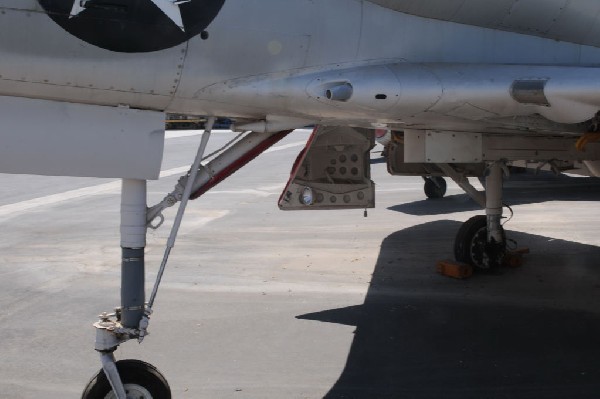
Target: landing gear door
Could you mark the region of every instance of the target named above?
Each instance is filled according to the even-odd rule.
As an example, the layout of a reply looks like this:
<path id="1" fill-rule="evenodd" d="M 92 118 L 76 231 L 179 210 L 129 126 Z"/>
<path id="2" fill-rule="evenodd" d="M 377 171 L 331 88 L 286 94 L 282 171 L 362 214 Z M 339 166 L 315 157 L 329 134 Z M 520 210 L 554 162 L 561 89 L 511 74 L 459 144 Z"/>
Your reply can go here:
<path id="1" fill-rule="evenodd" d="M 374 184 L 370 178 L 370 151 L 374 145 L 374 135 L 372 131 L 365 129 L 358 129 L 347 127 L 317 127 L 303 150 L 299 155 L 295 163 L 289 180 L 279 200 L 279 206 L 281 210 L 326 209 L 356 209 L 373 208 L 375 204 Z"/>

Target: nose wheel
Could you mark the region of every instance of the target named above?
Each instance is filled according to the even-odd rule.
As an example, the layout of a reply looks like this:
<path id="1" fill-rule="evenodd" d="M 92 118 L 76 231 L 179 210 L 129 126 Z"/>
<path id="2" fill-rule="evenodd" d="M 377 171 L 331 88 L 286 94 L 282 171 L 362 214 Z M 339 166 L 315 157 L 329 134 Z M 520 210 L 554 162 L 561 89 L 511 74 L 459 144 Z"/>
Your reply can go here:
<path id="1" fill-rule="evenodd" d="M 148 363 L 137 360 L 121 360 L 116 363 L 126 394 L 127 399 L 171 399 L 171 392 L 168 383 L 164 377 L 155 367 Z M 116 399 L 117 397 L 112 388 L 105 374 L 104 370 L 100 370 L 88 383 L 82 395 L 82 399 Z"/>

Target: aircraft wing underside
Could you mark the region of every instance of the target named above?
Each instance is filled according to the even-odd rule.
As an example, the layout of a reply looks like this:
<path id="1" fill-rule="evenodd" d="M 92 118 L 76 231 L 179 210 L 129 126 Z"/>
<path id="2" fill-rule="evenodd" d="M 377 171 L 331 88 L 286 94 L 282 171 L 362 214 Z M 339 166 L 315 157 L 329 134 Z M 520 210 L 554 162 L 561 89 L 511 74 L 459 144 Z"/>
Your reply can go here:
<path id="1" fill-rule="evenodd" d="M 600 27 L 598 20 L 600 13 L 600 3 L 591 1 L 579 0 L 525 0 L 466 0 L 369 0 L 373 3 L 401 12 L 418 16 L 437 19 L 452 22 L 520 33 L 574 43 L 600 47 Z"/>

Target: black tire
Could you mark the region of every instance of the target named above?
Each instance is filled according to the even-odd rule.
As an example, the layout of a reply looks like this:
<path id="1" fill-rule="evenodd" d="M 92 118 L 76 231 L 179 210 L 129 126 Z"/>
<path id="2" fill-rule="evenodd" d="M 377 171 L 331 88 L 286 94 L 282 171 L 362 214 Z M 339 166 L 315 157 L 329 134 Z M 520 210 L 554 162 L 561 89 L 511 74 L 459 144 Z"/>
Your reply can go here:
<path id="1" fill-rule="evenodd" d="M 148 399 L 148 394 L 150 399 L 171 399 L 171 392 L 168 383 L 164 377 L 155 367 L 148 363 L 142 361 L 131 359 L 115 362 L 123 383 L 128 394 L 134 392 L 138 394 L 134 396 L 137 399 Z M 82 399 L 105 399 L 112 391 L 110 384 L 102 368 L 90 381 L 86 387 L 82 395 Z"/>
<path id="2" fill-rule="evenodd" d="M 487 217 L 484 215 L 479 215 L 471 218 L 462 225 L 457 234 L 455 240 L 454 251 L 455 259 L 460 262 L 467 263 L 479 269 L 492 269 L 501 265 L 504 259 L 506 252 L 506 238 L 504 229 L 502 229 L 502 243 L 487 243 Z"/>
<path id="3" fill-rule="evenodd" d="M 447 185 L 445 179 L 439 176 L 433 176 L 425 179 L 424 190 L 426 196 L 431 199 L 435 199 L 444 197 L 447 189 Z"/>

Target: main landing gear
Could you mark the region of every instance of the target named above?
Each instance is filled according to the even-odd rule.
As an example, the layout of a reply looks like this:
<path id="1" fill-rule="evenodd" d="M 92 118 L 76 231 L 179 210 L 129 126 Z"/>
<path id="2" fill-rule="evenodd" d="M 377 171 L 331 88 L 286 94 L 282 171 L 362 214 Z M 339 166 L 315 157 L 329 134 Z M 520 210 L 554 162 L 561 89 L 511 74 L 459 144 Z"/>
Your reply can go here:
<path id="1" fill-rule="evenodd" d="M 220 150 L 221 154 L 203 167 L 201 163 L 215 118 L 209 118 L 195 160 L 187 175 L 181 178 L 172 193 L 168 194 L 162 202 L 148 209 L 146 205 L 146 180 L 123 179 L 122 183 L 121 202 L 121 238 L 122 256 L 121 279 L 121 305 L 111 314 L 103 313 L 94 325 L 96 332 L 95 350 L 100 354 L 102 368 L 89 382 L 82 395 L 82 399 L 171 399 L 169 384 L 155 366 L 136 360 L 115 360 L 114 353 L 120 344 L 132 339 L 142 342 L 146 335 L 153 306 L 164 271 L 189 199 L 195 199 L 287 135 L 289 131 L 273 133 L 250 133 L 233 144 L 229 143 Z M 164 220 L 162 210 L 177 203 L 181 201 L 167 244 L 161 265 L 149 301 L 145 302 L 145 274 L 144 251 L 147 227 L 158 228 Z"/>
<path id="2" fill-rule="evenodd" d="M 424 187 L 424 191 L 427 198 L 433 199 L 442 198 L 446 194 L 447 188 L 447 184 L 444 178 L 440 176 L 423 176 L 424 182 L 425 180 Z"/>
<path id="3" fill-rule="evenodd" d="M 506 242 L 504 230 L 500 226 L 502 239 L 499 243 L 493 239 L 488 243 L 487 215 L 477 215 L 464 222 L 456 235 L 454 247 L 454 255 L 456 260 L 460 262 L 467 263 L 479 269 L 490 269 L 502 264 L 506 251 Z"/>
<path id="4" fill-rule="evenodd" d="M 480 215 L 472 217 L 463 224 L 456 235 L 454 247 L 454 254 L 457 261 L 469 264 L 478 269 L 489 270 L 501 266 L 504 261 L 507 251 L 507 242 L 505 232 L 501 223 L 503 207 L 502 196 L 503 175 L 507 170 L 503 162 L 496 162 L 489 166 L 485 182 L 486 191 L 484 197 L 469 184 L 465 178 L 460 178 L 452 173 L 448 164 L 442 166 L 449 174 L 475 200 L 485 207 L 486 215 Z"/>

